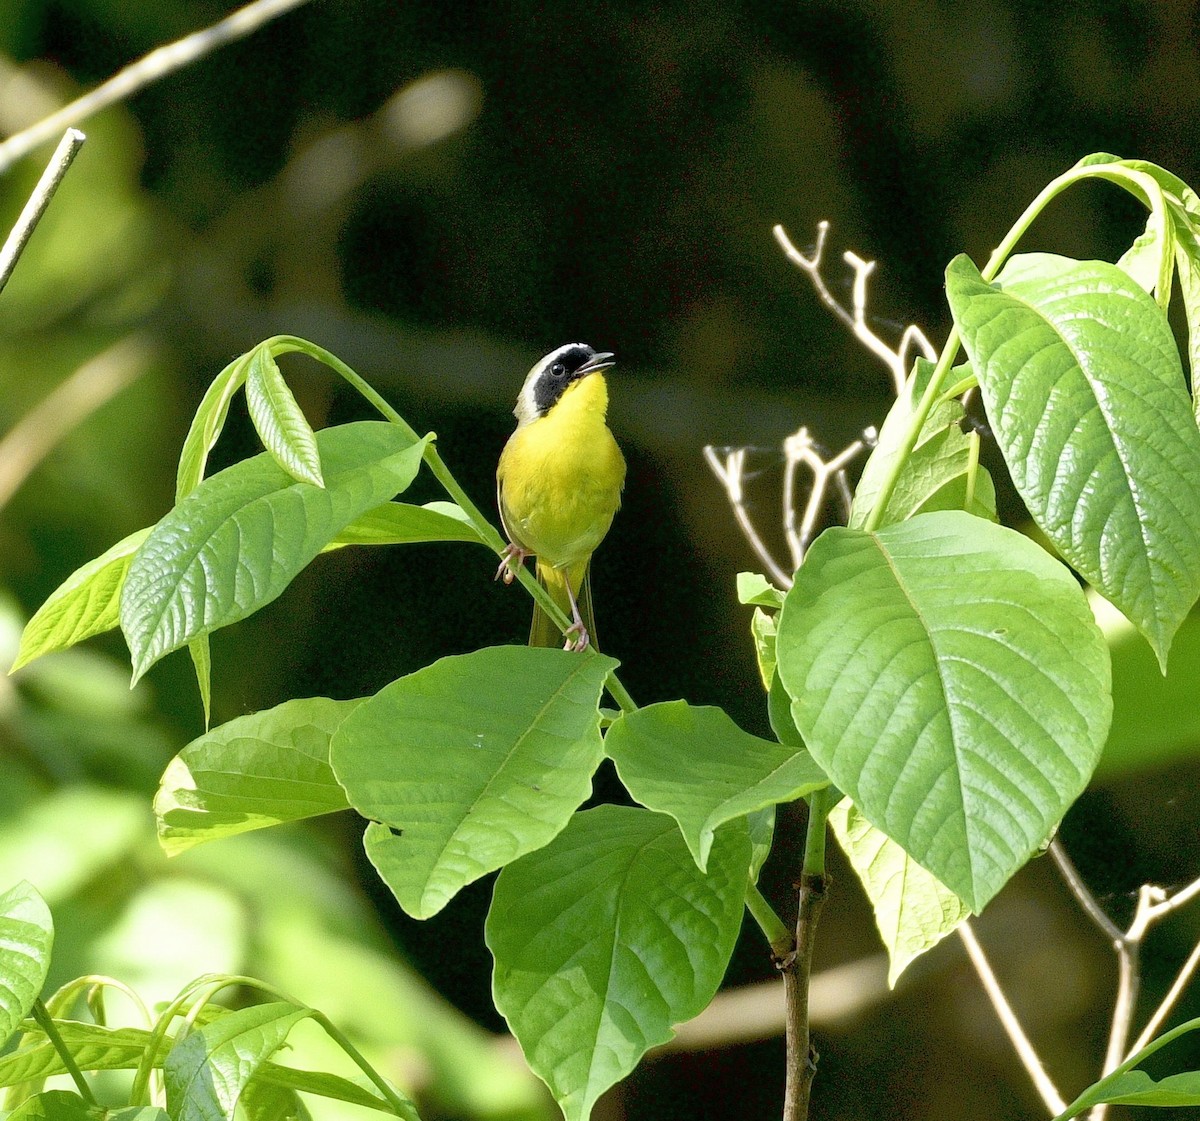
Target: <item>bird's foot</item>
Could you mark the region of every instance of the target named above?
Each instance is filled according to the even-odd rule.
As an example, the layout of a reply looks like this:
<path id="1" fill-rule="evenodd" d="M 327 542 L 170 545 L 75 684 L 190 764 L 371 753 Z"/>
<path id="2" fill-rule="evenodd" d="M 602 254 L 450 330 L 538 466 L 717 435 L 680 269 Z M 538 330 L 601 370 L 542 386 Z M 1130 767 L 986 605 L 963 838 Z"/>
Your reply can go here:
<path id="1" fill-rule="evenodd" d="M 501 580 L 507 585 L 511 585 L 519 569 L 530 554 L 515 544 L 510 543 L 501 555 L 501 562 L 496 572 L 494 579 Z"/>
<path id="2" fill-rule="evenodd" d="M 581 652 L 587 649 L 590 644 L 590 637 L 581 620 L 577 620 L 568 627 L 564 634 L 565 643 L 563 649 L 572 652 Z"/>

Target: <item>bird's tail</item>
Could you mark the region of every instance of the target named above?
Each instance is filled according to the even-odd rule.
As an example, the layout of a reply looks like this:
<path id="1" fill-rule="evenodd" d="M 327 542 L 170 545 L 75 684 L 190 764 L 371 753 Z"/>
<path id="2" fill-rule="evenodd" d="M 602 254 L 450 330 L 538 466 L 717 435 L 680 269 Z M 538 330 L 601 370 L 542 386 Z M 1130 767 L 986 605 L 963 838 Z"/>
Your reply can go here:
<path id="1" fill-rule="evenodd" d="M 556 569 L 542 564 L 539 559 L 536 568 L 537 578 L 568 617 L 572 617 L 572 609 L 567 590 L 569 581 L 593 649 L 597 646 L 590 582 L 590 566 L 587 560 L 564 569 Z M 539 606 L 535 604 L 529 642 L 529 646 L 540 647 L 561 648 L 564 641 L 562 633 L 559 628 Z"/>

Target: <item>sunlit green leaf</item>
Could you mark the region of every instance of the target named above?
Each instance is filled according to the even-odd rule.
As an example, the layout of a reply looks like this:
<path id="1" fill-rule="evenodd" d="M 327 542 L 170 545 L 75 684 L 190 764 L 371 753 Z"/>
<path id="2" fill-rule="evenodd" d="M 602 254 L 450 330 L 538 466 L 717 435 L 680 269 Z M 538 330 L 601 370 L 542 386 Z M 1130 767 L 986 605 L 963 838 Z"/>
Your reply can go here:
<path id="1" fill-rule="evenodd" d="M 843 799 L 830 813 L 828 820 L 871 904 L 879 932 L 889 957 L 888 985 L 893 986 L 910 963 L 939 942 L 969 916 L 970 910 L 958 897 L 918 864 L 897 844 L 869 823 L 849 799 Z"/>
<path id="2" fill-rule="evenodd" d="M 1124 271 L 1111 264 L 1036 254 L 1012 258 L 996 284 L 985 283 L 969 259 L 960 255 L 947 269 L 947 293 L 978 377 L 990 424 L 1016 485 L 1035 521 L 1064 558 L 1136 624 L 1155 650 L 1164 669 L 1172 637 L 1200 593 L 1200 442 L 1172 332 L 1160 307 Z"/>
<path id="3" fill-rule="evenodd" d="M 29 1098 L 7 1115 L 6 1121 L 95 1121 L 89 1110 L 86 1102 L 76 1093 L 64 1090 L 49 1090 L 37 1094 Z M 164 1113 L 162 1121 L 167 1121 Z"/>
<path id="4" fill-rule="evenodd" d="M 253 350 L 246 370 L 246 398 L 251 419 L 265 447 L 282 469 L 294 479 L 320 487 L 324 485 L 316 436 L 287 385 L 268 346 L 260 345 Z"/>
<path id="5" fill-rule="evenodd" d="M 779 676 L 792 699 L 791 714 L 812 756 L 876 825 L 977 912 L 1040 847 L 1087 782 L 1102 749 L 1112 712 L 1108 652 L 1079 586 L 1066 569 L 1033 542 L 1013 531 L 960 512 L 929 513 L 873 533 L 835 527 L 815 541 L 782 610 L 778 638 Z"/>
<path id="6" fill-rule="evenodd" d="M 672 1038 L 673 1025 L 699 1014 L 718 989 L 740 927 L 751 847 L 741 822 L 721 830 L 713 844 L 707 876 L 699 871 L 671 819 L 636 808 L 604 806 L 575 815 L 567 829 L 546 847 L 507 866 L 499 875 L 486 925 L 486 939 L 495 959 L 493 990 L 496 1004 L 520 1043 L 531 1067 L 548 1085 L 569 1121 L 585 1121 L 600 1094 L 631 1071 L 647 1049 Z"/>
<path id="7" fill-rule="evenodd" d="M 219 436 L 225 422 L 232 399 L 245 383 L 251 352 L 240 356 L 223 369 L 210 385 L 199 405 L 182 447 L 177 471 L 176 502 L 180 501 L 193 491 L 204 477 L 208 455 Z"/>
<path id="8" fill-rule="evenodd" d="M 42 897 L 32 885 L 22 881 L 0 895 L 0 1047 L 10 1039 L 19 1024 L 29 1013 L 43 988 L 49 968 L 54 929 L 50 911 Z"/>
<path id="9" fill-rule="evenodd" d="M 745 733 L 721 709 L 675 701 L 651 705 L 623 715 L 606 732 L 605 747 L 629 793 L 644 807 L 675 817 L 699 869 L 705 870 L 716 830 L 730 821 L 766 807 L 795 800 L 829 784 L 828 778 L 803 748 L 786 747 Z"/>
<path id="10" fill-rule="evenodd" d="M 777 629 L 777 612 L 765 612 L 762 608 L 756 607 L 751 620 L 751 631 L 759 673 L 765 689 L 769 689 L 775 674 L 776 660 L 775 648 Z"/>
<path id="11" fill-rule="evenodd" d="M 398 426 L 377 422 L 359 422 L 321 431 L 318 439 L 327 484 L 322 488 L 294 481 L 265 453 L 237 464 L 205 480 L 157 524 L 131 563 L 121 600 L 121 623 L 132 653 L 135 681 L 158 659 L 195 638 L 244 618 L 276 598 L 321 549 L 352 521 L 408 487 L 419 467 L 426 442 L 412 443 Z"/>
<path id="12" fill-rule="evenodd" d="M 739 602 L 745 605 L 752 605 L 777 610 L 782 604 L 784 593 L 774 586 L 762 575 L 750 572 L 739 572 L 737 576 L 737 593 Z"/>
<path id="13" fill-rule="evenodd" d="M 100 556 L 77 569 L 45 600 L 25 627 L 11 672 L 47 653 L 65 648 L 118 626 L 120 595 L 132 557 L 150 533 L 149 527 L 127 536 Z"/>
<path id="14" fill-rule="evenodd" d="M 1151 1107 L 1183 1107 L 1200 1105 L 1200 1071 L 1190 1071 L 1169 1075 L 1157 1080 L 1140 1070 L 1131 1070 L 1102 1080 L 1081 1094 L 1060 1117 L 1064 1119 L 1077 1116 L 1101 1103 Z"/>
<path id="15" fill-rule="evenodd" d="M 484 543 L 465 512 L 454 503 L 440 501 L 418 506 L 401 503 L 387 503 L 357 518 L 340 532 L 326 548 L 331 549 L 348 545 L 385 545 L 427 542 L 457 541 Z"/>
<path id="16" fill-rule="evenodd" d="M 421 919 L 437 913 L 463 886 L 551 840 L 591 792 L 591 776 L 603 756 L 598 706 L 605 678 L 619 663 L 608 657 L 525 647 L 496 647 L 445 659 L 392 683 L 350 715 L 334 734 L 331 751 L 332 766 L 354 809 L 372 821 L 365 836 L 366 852 L 407 913 Z"/>
<path id="17" fill-rule="evenodd" d="M 269 710 L 237 718 L 192 741 L 167 767 L 154 803 L 161 845 L 171 856 L 204 841 L 349 808 L 346 797 L 329 764 L 329 742 L 335 730 L 360 701 L 336 701 L 325 698 L 291 700 Z"/>

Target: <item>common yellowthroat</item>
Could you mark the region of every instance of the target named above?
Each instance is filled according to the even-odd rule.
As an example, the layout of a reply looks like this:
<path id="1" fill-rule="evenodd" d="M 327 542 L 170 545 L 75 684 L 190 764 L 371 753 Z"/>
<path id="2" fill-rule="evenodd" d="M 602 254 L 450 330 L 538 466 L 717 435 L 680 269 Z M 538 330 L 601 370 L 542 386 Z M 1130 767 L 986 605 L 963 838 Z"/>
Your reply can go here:
<path id="1" fill-rule="evenodd" d="M 515 569 L 528 556 L 536 556 L 537 577 L 572 621 L 566 632 L 564 650 L 584 650 L 594 639 L 595 629 L 590 590 L 589 563 L 592 554 L 606 535 L 619 505 L 626 469 L 624 458 L 606 423 L 607 387 L 603 372 L 614 364 L 612 353 L 597 352 L 586 344 L 572 343 L 558 347 L 535 364 L 527 376 L 513 411 L 518 425 L 501 454 L 497 471 L 499 511 L 510 542 L 496 576 L 511 582 Z M 536 604 L 529 642 L 534 646 L 556 646 L 560 640 L 559 628 Z"/>

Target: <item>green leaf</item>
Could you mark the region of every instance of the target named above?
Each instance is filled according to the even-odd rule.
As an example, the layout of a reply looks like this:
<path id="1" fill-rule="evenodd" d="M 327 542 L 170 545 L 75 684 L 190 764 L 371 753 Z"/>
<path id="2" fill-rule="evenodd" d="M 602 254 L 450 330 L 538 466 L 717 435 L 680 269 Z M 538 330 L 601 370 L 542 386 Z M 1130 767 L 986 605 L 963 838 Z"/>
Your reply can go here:
<path id="1" fill-rule="evenodd" d="M 499 875 L 486 925 L 486 941 L 494 956 L 493 990 L 496 1003 L 522 1047 L 531 1068 L 547 1083 L 568 1121 L 585 1121 L 601 1093 L 630 1072 L 648 1049 L 672 1038 L 674 1025 L 700 1013 L 718 989 L 740 927 L 751 847 L 742 824 L 722 829 L 713 846 L 707 875 L 699 872 L 672 820 L 642 809 L 604 806 L 577 814 L 552 844 L 506 867 Z"/>
<path id="2" fill-rule="evenodd" d="M 776 819 L 776 807 L 772 805 L 747 815 L 745 819 L 751 843 L 750 880 L 756 884 L 763 865 L 770 854 L 773 842 Z"/>
<path id="3" fill-rule="evenodd" d="M 211 721 L 211 652 L 209 639 L 206 634 L 190 641 L 187 645 L 193 667 L 202 704 L 205 728 L 209 728 Z"/>
<path id="4" fill-rule="evenodd" d="M 177 470 L 176 499 L 177 504 L 195 489 L 204 477 L 208 455 L 219 436 L 225 422 L 232 399 L 245 383 L 251 352 L 240 356 L 226 366 L 209 387 L 198 408 L 183 444 Z"/>
<path id="5" fill-rule="evenodd" d="M 167 766 L 154 802 L 160 844 L 172 856 L 195 845 L 242 832 L 347 809 L 350 805 L 329 764 L 330 740 L 337 728 L 360 702 L 313 698 L 288 701 L 270 710 L 237 718 L 191 742 Z"/>
<path id="6" fill-rule="evenodd" d="M 436 914 L 463 886 L 552 840 L 591 791 L 591 777 L 603 755 L 598 707 L 605 679 L 619 663 L 608 657 L 522 647 L 496 647 L 442 660 L 392 683 L 364 703 L 339 726 L 331 744 L 331 764 L 353 807 L 372 821 L 364 837 L 367 854 L 406 912 L 420 919 Z"/>
<path id="7" fill-rule="evenodd" d="M 916 444 L 902 466 L 879 526 L 900 522 L 919 512 L 959 509 L 996 521 L 994 486 L 986 469 L 979 466 L 972 448 L 973 438 L 961 430 L 966 413 L 960 401 L 953 399 L 936 404 L 922 425 Z M 905 388 L 889 412 L 857 486 L 849 520 L 851 528 L 862 528 L 873 510 L 886 477 L 892 472 L 913 421 L 914 414 L 933 369 L 933 364 L 919 357 Z M 968 476 L 973 469 L 974 495 L 968 495 Z"/>
<path id="8" fill-rule="evenodd" d="M 1172 636 L 1200 593 L 1200 434 L 1193 419 L 1178 354 L 1165 316 L 1149 295 L 1117 266 L 1038 254 L 1013 258 L 996 284 L 986 284 L 968 258 L 960 256 L 946 270 L 949 301 L 977 374 L 989 420 L 1015 483 L 1035 521 L 1065 559 L 1133 621 L 1153 647 L 1164 670 Z"/>
<path id="9" fill-rule="evenodd" d="M 204 481 L 157 524 L 131 563 L 121 600 L 121 623 L 132 653 L 135 681 L 159 658 L 198 637 L 244 618 L 275 599 L 290 582 L 346 525 L 407 487 L 419 468 L 426 441 L 413 444 L 399 427 L 379 422 L 359 422 L 321 431 L 318 440 L 327 483 L 324 489 L 293 480 L 265 453 L 237 464 Z"/>
<path id="10" fill-rule="evenodd" d="M 76 1093 L 64 1090 L 49 1090 L 37 1094 L 29 1098 L 7 1115 L 6 1121 L 97 1121 L 90 1113 L 86 1102 Z"/>
<path id="11" fill-rule="evenodd" d="M 750 572 L 737 573 L 737 593 L 739 602 L 745 605 L 752 605 L 777 610 L 782 605 L 784 593 L 774 586 L 762 575 Z"/>
<path id="12" fill-rule="evenodd" d="M 133 555 L 152 531 L 148 527 L 127 536 L 101 555 L 77 569 L 49 596 L 29 621 L 22 634 L 17 655 L 10 673 L 47 653 L 71 647 L 81 641 L 118 626 L 120 595 Z"/>
<path id="13" fill-rule="evenodd" d="M 284 1002 L 274 1002 L 233 1011 L 192 1030 L 172 1047 L 163 1064 L 168 1111 L 174 1121 L 232 1121 L 236 1104 L 242 1089 L 262 1063 L 281 1047 L 295 1023 L 312 1015 L 312 1010 Z"/>
<path id="14" fill-rule="evenodd" d="M 37 890 L 29 882 L 21 881 L 0 896 L 0 1048 L 10 1039 L 23 1019 L 28 1015 L 44 986 L 49 967 L 53 936 L 53 923 L 49 909 Z"/>
<path id="15" fill-rule="evenodd" d="M 401 503 L 387 503 L 359 517 L 341 531 L 326 548 L 331 549 L 348 545 L 386 545 L 431 542 L 460 541 L 483 544 L 482 539 L 463 510 L 455 503 L 440 501 L 418 506 Z"/>
<path id="16" fill-rule="evenodd" d="M 150 1041 L 150 1032 L 133 1028 L 109 1029 L 92 1024 L 55 1020 L 59 1033 L 81 1070 L 133 1069 L 137 1067 Z M 33 1036 L 34 1042 L 0 1058 L 0 1087 L 7 1087 L 66 1073 L 66 1068 L 57 1050 L 45 1037 L 39 1034 Z"/>
<path id="17" fill-rule="evenodd" d="M 775 675 L 776 661 L 775 651 L 777 628 L 777 613 L 769 613 L 756 606 L 751 619 L 751 631 L 759 673 L 765 689 L 769 690 Z"/>
<path id="18" fill-rule="evenodd" d="M 383 1112 L 396 1113 L 391 1104 L 374 1092 L 365 1088 L 350 1080 L 330 1073 L 294 1069 L 267 1061 L 261 1066 L 248 1087 L 258 1084 L 304 1092 L 377 1110 Z M 410 1113 L 400 1113 L 402 1117 L 416 1117 L 416 1110 L 414 1106 Z"/>
<path id="19" fill-rule="evenodd" d="M 843 799 L 830 813 L 828 820 L 871 904 L 879 932 L 889 957 L 888 984 L 892 987 L 910 963 L 939 942 L 969 916 L 970 910 L 958 897 L 918 864 L 897 844 L 869 823 L 849 799 Z"/>
<path id="20" fill-rule="evenodd" d="M 1061 1117 L 1065 1118 L 1074 1117 L 1101 1103 L 1157 1107 L 1176 1107 L 1200 1105 L 1200 1072 L 1192 1071 L 1169 1075 L 1157 1081 L 1141 1070 L 1132 1070 L 1102 1080 L 1080 1095 Z"/>
<path id="21" fill-rule="evenodd" d="M 795 800 L 829 784 L 829 779 L 803 748 L 786 747 L 745 733 L 720 708 L 689 705 L 682 700 L 651 705 L 623 715 L 606 732 L 605 749 L 631 796 L 647 808 L 674 817 L 699 868 L 704 872 L 716 831 L 726 823 L 766 807 Z"/>
<path id="22" fill-rule="evenodd" d="M 253 350 L 246 370 L 246 393 L 248 409 L 254 426 L 267 450 L 283 470 L 294 479 L 320 487 L 324 485 L 316 436 L 287 385 L 268 346 L 260 345 Z"/>
<path id="23" fill-rule="evenodd" d="M 170 1121 L 170 1115 L 163 1109 L 149 1106 L 143 1107 L 132 1107 L 113 1109 L 106 1111 L 106 1121 Z"/>
<path id="24" fill-rule="evenodd" d="M 1112 713 L 1108 651 L 1080 588 L 1066 569 L 1026 537 L 961 512 L 923 514 L 872 534 L 840 527 L 827 530 L 813 545 L 782 610 L 778 635 L 779 676 L 792 699 L 791 712 L 810 754 L 868 818 L 977 912 L 1045 841 L 1088 780 L 1102 749 Z"/>
<path id="25" fill-rule="evenodd" d="M 297 1090 L 278 1086 L 252 1078 L 243 1088 L 239 1100 L 240 1112 L 246 1121 L 311 1121 L 311 1116 Z"/>

